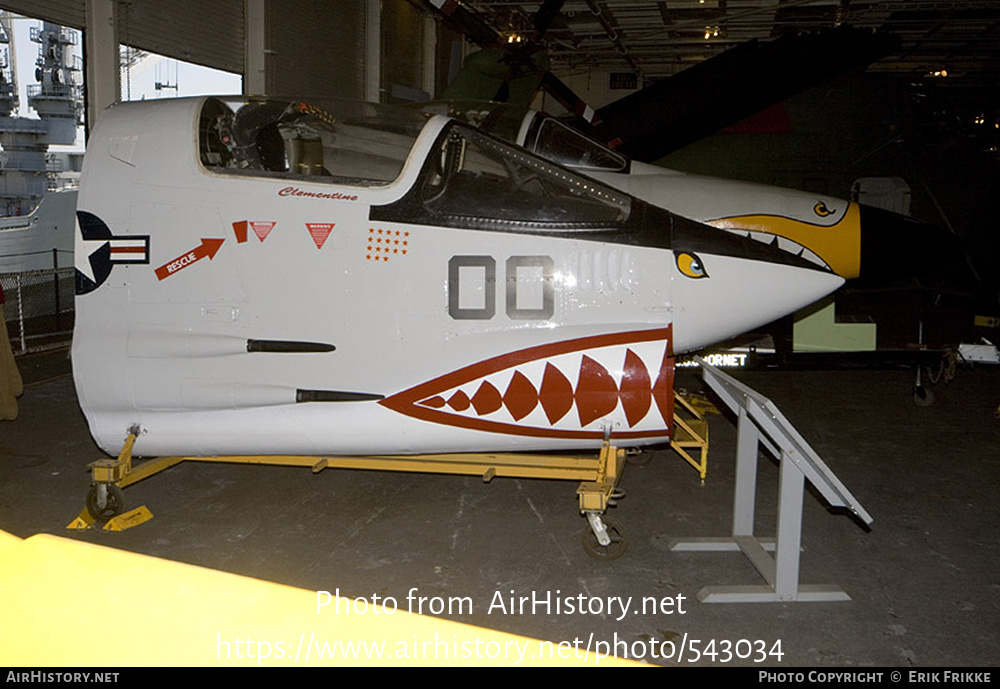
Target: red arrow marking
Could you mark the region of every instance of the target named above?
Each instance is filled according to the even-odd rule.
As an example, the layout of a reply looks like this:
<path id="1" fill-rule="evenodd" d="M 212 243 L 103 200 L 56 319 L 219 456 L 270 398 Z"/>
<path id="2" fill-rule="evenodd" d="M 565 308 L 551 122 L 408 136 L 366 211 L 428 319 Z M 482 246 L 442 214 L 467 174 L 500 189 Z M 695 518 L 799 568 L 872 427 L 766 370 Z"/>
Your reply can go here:
<path id="1" fill-rule="evenodd" d="M 202 238 L 201 245 L 156 269 L 155 272 L 160 281 L 203 258 L 207 257 L 211 260 L 218 251 L 225 239 Z"/>

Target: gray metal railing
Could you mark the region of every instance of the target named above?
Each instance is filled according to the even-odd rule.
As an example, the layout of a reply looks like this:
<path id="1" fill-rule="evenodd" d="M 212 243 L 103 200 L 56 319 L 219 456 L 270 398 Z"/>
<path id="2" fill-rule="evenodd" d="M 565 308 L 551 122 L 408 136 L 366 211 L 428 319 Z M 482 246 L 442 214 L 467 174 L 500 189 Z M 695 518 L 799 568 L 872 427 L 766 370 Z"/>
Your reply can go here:
<path id="1" fill-rule="evenodd" d="M 0 282 L 5 298 L 3 312 L 15 354 L 23 354 L 66 346 L 71 342 L 75 288 L 75 269 L 71 267 L 11 273 L 0 273 Z"/>

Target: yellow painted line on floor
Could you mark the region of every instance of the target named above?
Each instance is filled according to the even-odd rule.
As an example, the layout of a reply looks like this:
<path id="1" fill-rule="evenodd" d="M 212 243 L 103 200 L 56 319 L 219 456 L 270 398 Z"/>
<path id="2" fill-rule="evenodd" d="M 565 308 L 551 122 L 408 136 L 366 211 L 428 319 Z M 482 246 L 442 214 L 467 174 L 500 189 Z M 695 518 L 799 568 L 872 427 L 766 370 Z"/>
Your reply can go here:
<path id="1" fill-rule="evenodd" d="M 0 665 L 13 666 L 264 666 L 357 665 L 390 666 L 437 665 L 547 665 L 621 665 L 627 661 L 577 651 L 570 647 L 407 612 L 404 599 L 395 613 L 363 599 L 325 598 L 311 591 L 43 534 L 22 540 L 0 531 Z M 319 608 L 318 599 L 329 604 Z"/>

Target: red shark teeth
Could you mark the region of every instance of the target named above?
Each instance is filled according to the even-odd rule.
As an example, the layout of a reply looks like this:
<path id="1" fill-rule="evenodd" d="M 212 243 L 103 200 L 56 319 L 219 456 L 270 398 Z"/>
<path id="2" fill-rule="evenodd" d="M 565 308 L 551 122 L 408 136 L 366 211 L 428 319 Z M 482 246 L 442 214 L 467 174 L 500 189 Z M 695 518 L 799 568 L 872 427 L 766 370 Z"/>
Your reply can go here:
<path id="1" fill-rule="evenodd" d="M 574 393 L 571 382 L 551 363 L 547 362 L 540 392 L 540 401 L 550 424 L 554 424 L 564 417 L 572 408 L 574 401 Z"/>
<path id="2" fill-rule="evenodd" d="M 470 407 L 471 403 L 469 398 L 463 391 L 459 390 L 449 398 L 447 402 L 448 406 L 456 411 L 461 412 L 465 411 Z"/>
<path id="3" fill-rule="evenodd" d="M 673 418 L 673 395 L 674 373 L 673 362 L 665 355 L 663 364 L 662 364 L 656 381 L 653 386 L 652 394 L 661 416 L 668 424 L 672 422 Z"/>
<path id="4" fill-rule="evenodd" d="M 641 359 L 629 348 L 625 355 L 624 370 L 620 393 L 620 398 L 629 426 L 633 427 L 646 416 L 652 402 L 653 393 L 649 374 Z"/>
<path id="5" fill-rule="evenodd" d="M 672 421 L 673 361 L 670 346 L 671 336 L 669 328 L 592 336 L 541 345 L 512 352 L 474 363 L 386 398 L 379 404 L 422 420 L 483 431 L 535 437 L 601 439 L 609 428 L 616 428 L 616 438 L 668 438 Z"/>
<path id="6" fill-rule="evenodd" d="M 503 403 L 514 419 L 518 421 L 530 414 L 538 404 L 538 394 L 531 382 L 520 371 L 515 372 L 503 397 Z"/>
<path id="7" fill-rule="evenodd" d="M 483 381 L 471 399 L 461 390 L 457 390 L 446 400 L 441 395 L 423 400 L 419 405 L 440 409 L 446 406 L 457 412 L 463 412 L 472 407 L 478 416 L 485 416 L 505 408 L 514 420 L 519 421 L 532 413 L 540 403 L 550 424 L 554 425 L 568 414 L 575 402 L 580 425 L 584 427 L 597 420 L 613 413 L 620 402 L 630 429 L 645 418 L 655 398 L 662 418 L 668 422 L 673 408 L 664 397 L 670 392 L 672 376 L 668 376 L 669 360 L 664 361 L 654 385 L 651 380 L 647 366 L 630 347 L 625 353 L 620 387 L 606 367 L 587 355 L 581 357 L 577 386 L 575 390 L 569 379 L 554 365 L 547 361 L 539 390 L 521 371 L 515 371 L 503 395 L 488 381 Z"/>
<path id="8" fill-rule="evenodd" d="M 581 362 L 580 373 L 575 395 L 580 423 L 584 427 L 590 423 L 613 412 L 618 403 L 618 388 L 611 374 L 600 364 L 584 354 Z"/>
<path id="9" fill-rule="evenodd" d="M 501 409 L 503 404 L 502 398 L 498 390 L 489 382 L 485 381 L 480 386 L 471 401 L 474 408 L 480 416 L 492 413 Z"/>

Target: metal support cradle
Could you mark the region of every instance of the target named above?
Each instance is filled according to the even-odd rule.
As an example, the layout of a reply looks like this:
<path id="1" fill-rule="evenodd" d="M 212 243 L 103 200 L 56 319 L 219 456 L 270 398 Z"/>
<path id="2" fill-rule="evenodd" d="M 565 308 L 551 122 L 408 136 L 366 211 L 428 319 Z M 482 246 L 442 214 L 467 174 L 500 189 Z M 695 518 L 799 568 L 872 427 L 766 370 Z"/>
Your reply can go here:
<path id="1" fill-rule="evenodd" d="M 868 525 L 873 521 L 870 516 L 770 400 L 698 358 L 705 380 L 738 418 L 738 436 L 732 536 L 727 538 L 706 538 L 675 541 L 670 548 L 675 551 L 741 551 L 751 562 L 768 584 L 751 586 L 710 586 L 699 591 L 699 600 L 709 603 L 734 602 L 786 602 L 843 601 L 851 599 L 840 587 L 833 585 L 803 585 L 799 583 L 799 572 L 803 498 L 807 478 L 832 506 L 845 507 Z M 758 452 L 761 443 L 780 463 L 777 532 L 776 539 L 764 539 L 753 536 Z M 774 551 L 773 558 L 767 551 Z"/>
<path id="2" fill-rule="evenodd" d="M 133 448 L 142 428 L 135 426 L 130 429 L 117 458 L 96 460 L 90 464 L 93 482 L 84 507 L 67 528 L 77 530 L 89 529 L 102 521 L 104 530 L 119 531 L 136 526 L 152 518 L 152 514 L 145 505 L 125 513 L 122 489 L 183 462 L 208 462 L 308 467 L 316 474 L 328 468 L 369 469 L 374 470 L 477 475 L 487 482 L 498 476 L 578 480 L 577 493 L 580 511 L 586 516 L 591 530 L 584 534 L 584 549 L 594 558 L 610 561 L 624 554 L 628 543 L 623 527 L 614 520 L 605 516 L 606 509 L 625 495 L 617 486 L 626 460 L 626 450 L 617 447 L 609 438 L 605 439 L 597 456 L 512 453 L 482 453 L 353 457 L 268 455 L 262 456 L 173 456 L 134 461 Z"/>

